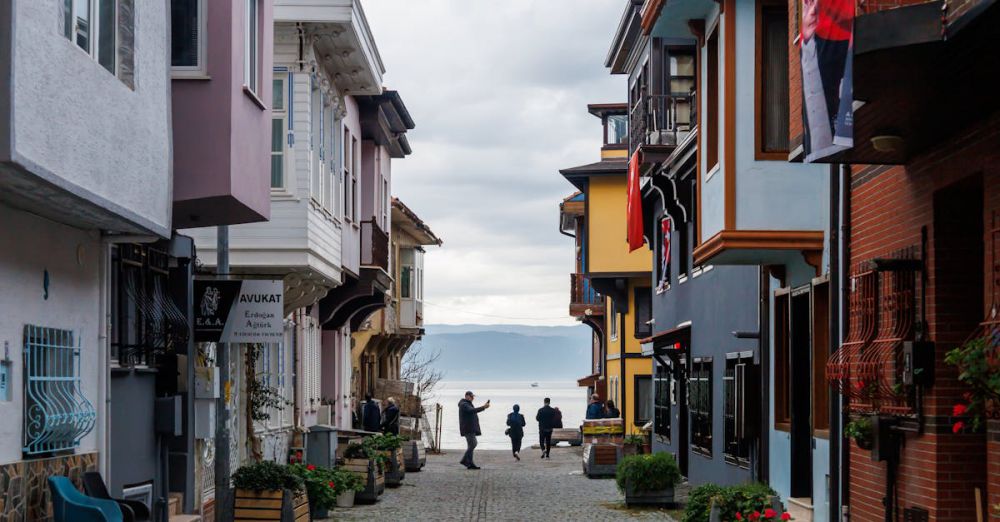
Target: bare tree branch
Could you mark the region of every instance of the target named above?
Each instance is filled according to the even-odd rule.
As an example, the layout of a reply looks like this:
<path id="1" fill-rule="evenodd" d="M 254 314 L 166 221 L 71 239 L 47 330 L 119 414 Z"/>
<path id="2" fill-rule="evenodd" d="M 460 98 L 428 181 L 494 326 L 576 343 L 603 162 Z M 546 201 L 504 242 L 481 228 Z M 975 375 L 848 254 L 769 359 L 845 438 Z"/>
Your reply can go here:
<path id="1" fill-rule="evenodd" d="M 401 370 L 401 380 L 412 382 L 414 386 L 414 393 L 421 401 L 431 393 L 443 376 L 442 372 L 434 368 L 435 363 L 441 356 L 440 349 L 427 350 L 420 340 L 412 345 L 403 358 Z"/>

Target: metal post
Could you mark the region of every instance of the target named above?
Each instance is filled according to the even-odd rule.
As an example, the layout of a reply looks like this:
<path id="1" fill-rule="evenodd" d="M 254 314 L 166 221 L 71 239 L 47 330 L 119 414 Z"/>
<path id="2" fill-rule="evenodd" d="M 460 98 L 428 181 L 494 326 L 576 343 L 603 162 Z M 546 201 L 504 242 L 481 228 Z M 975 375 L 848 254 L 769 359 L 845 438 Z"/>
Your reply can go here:
<path id="1" fill-rule="evenodd" d="M 228 402 L 230 390 L 230 375 L 229 348 L 227 343 L 218 343 L 216 358 L 219 369 L 220 393 L 216 403 L 215 464 L 215 501 L 214 518 L 215 522 L 225 522 L 233 519 L 230 513 L 230 442 Z M 227 278 L 229 271 L 229 236 L 228 225 L 217 226 L 217 276 L 221 278 Z"/>

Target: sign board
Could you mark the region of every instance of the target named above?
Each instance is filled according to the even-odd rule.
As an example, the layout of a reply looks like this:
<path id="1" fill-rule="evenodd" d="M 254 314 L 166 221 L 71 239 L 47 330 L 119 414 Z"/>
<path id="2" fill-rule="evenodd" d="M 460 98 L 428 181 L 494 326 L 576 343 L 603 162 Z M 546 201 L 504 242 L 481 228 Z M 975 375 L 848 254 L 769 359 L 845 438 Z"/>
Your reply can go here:
<path id="1" fill-rule="evenodd" d="M 283 284 L 281 280 L 194 280 L 194 290 L 195 342 L 256 343 L 274 343 L 283 341 Z"/>
<path id="2" fill-rule="evenodd" d="M 802 16 L 800 40 L 801 50 L 801 69 L 803 100 L 803 119 L 805 134 L 803 142 L 806 162 L 817 161 L 853 146 L 853 87 L 852 83 L 853 25 L 856 6 L 852 0 L 802 0 Z"/>

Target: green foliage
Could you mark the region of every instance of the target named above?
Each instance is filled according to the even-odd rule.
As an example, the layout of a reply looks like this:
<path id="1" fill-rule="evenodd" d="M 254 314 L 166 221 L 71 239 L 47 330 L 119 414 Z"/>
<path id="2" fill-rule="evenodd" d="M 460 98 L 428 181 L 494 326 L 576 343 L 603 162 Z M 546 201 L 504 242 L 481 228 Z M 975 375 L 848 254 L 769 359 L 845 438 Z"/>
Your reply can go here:
<path id="1" fill-rule="evenodd" d="M 365 480 L 362 479 L 357 473 L 346 470 L 335 469 L 333 471 L 337 488 L 337 494 L 339 494 L 348 491 L 360 492 L 364 490 L 366 486 Z"/>
<path id="2" fill-rule="evenodd" d="M 634 492 L 653 491 L 660 490 L 672 487 L 680 481 L 681 477 L 680 470 L 672 455 L 668 453 L 661 452 L 648 455 L 634 455 L 625 457 L 617 466 L 616 477 L 616 482 L 620 491 L 624 492 L 627 484 Z"/>
<path id="3" fill-rule="evenodd" d="M 631 445 L 642 446 L 646 442 L 644 436 L 635 434 L 631 434 L 624 437 L 623 442 L 626 445 Z"/>
<path id="4" fill-rule="evenodd" d="M 715 484 L 707 483 L 699 486 L 691 490 L 680 522 L 709 522 L 711 504 L 712 498 L 723 494 L 726 489 Z"/>
<path id="5" fill-rule="evenodd" d="M 1000 406 L 1000 355 L 997 348 L 997 333 L 993 332 L 988 336 L 973 339 L 947 353 L 945 359 L 946 363 L 956 366 L 959 371 L 959 380 L 970 388 L 970 392 L 966 393 L 964 397 L 968 404 L 956 404 L 956 417 L 967 415 L 971 417 L 971 431 L 982 430 L 984 414 L 996 412 Z M 962 431 L 966 425 L 960 421 L 955 424 L 954 432 Z"/>
<path id="6" fill-rule="evenodd" d="M 740 513 L 742 520 L 749 520 L 752 513 L 757 512 L 760 516 L 759 520 L 779 520 L 782 512 L 774 512 L 772 517 L 768 518 L 763 515 L 771 508 L 771 498 L 777 495 L 771 488 L 764 484 L 754 483 L 723 487 L 713 484 L 705 484 L 693 489 L 690 493 L 682 518 L 680 522 L 709 522 L 712 503 L 718 506 L 721 520 L 727 521 L 738 520 L 735 514 Z"/>
<path id="7" fill-rule="evenodd" d="M 384 471 L 389 459 L 382 451 L 376 448 L 375 443 L 371 437 L 366 437 L 361 444 L 355 443 L 351 443 L 345 451 L 345 457 L 371 460 L 375 462 L 380 471 Z"/>
<path id="8" fill-rule="evenodd" d="M 859 417 L 851 421 L 844 427 L 843 432 L 844 436 L 852 439 L 861 444 L 871 440 L 872 432 L 872 424 L 869 417 Z"/>
<path id="9" fill-rule="evenodd" d="M 338 491 L 337 474 L 335 470 L 311 465 L 296 464 L 289 466 L 290 471 L 303 480 L 307 492 L 311 503 L 319 509 L 329 509 L 335 507 Z"/>
<path id="10" fill-rule="evenodd" d="M 392 451 L 401 448 L 404 439 L 398 435 L 390 434 L 380 434 L 366 437 L 363 443 L 368 444 L 378 451 Z"/>
<path id="11" fill-rule="evenodd" d="M 233 486 L 238 489 L 243 489 L 257 491 L 289 489 L 296 493 L 301 492 L 304 486 L 302 478 L 291 471 L 289 467 L 267 460 L 256 463 L 245 465 L 237 469 L 232 478 Z"/>
<path id="12" fill-rule="evenodd" d="M 271 416 L 271 410 L 281 411 L 291 403 L 285 399 L 275 387 L 269 386 L 256 377 L 257 362 L 264 347 L 258 344 L 249 344 L 245 350 L 245 364 L 247 376 L 246 383 L 246 390 L 247 408 L 249 416 L 253 421 L 260 422 L 269 420 Z"/>

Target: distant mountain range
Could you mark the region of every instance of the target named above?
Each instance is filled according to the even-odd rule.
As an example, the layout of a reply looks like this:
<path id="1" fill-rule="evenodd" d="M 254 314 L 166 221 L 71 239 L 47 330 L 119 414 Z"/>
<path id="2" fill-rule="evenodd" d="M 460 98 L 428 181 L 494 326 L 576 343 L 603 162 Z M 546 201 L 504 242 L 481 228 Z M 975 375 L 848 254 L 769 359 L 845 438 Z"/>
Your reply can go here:
<path id="1" fill-rule="evenodd" d="M 574 380 L 589 374 L 592 330 L 584 325 L 572 326 L 481 325 L 426 325 L 426 335 L 419 343 L 425 354 L 440 350 L 441 355 L 434 366 L 444 373 L 443 380 L 522 380 L 541 381 Z"/>

